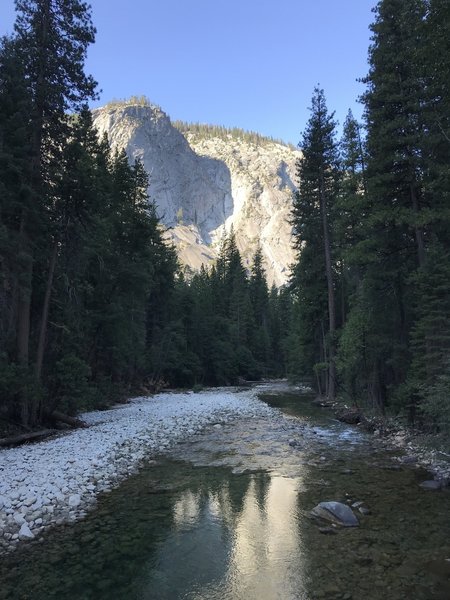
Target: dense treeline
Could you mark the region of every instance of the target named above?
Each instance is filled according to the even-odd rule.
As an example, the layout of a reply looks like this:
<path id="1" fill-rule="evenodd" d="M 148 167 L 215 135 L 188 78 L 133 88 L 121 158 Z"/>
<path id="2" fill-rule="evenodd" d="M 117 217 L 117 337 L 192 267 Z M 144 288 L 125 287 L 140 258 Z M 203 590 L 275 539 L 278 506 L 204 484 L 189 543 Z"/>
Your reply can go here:
<path id="1" fill-rule="evenodd" d="M 432 423 L 441 429 L 450 428 L 450 134 L 450 12 L 447 0 L 382 0 L 376 7 L 365 92 L 363 96 L 365 136 L 350 113 L 346 120 L 340 144 L 336 139 L 336 125 L 326 106 L 322 90 L 314 90 L 311 116 L 301 142 L 304 159 L 298 163 L 299 188 L 294 201 L 293 219 L 299 258 L 293 273 L 292 286 L 295 297 L 293 335 L 290 343 L 291 371 L 301 376 L 314 374 L 320 391 L 332 397 L 336 394 L 383 412 L 388 407 L 422 423 Z"/>
<path id="2" fill-rule="evenodd" d="M 218 265 L 209 273 L 203 271 L 188 285 L 179 273 L 175 251 L 165 244 L 154 208 L 147 198 L 148 178 L 140 162 L 130 165 L 124 152 L 111 152 L 107 139 L 99 139 L 86 104 L 95 97 L 96 82 L 84 73 L 85 52 L 96 36 L 88 5 L 80 0 L 16 0 L 17 17 L 14 35 L 0 42 L 0 417 L 2 423 L 31 428 L 48 419 L 56 409 L 71 414 L 81 409 L 103 405 L 150 384 L 163 382 L 173 385 L 222 384 L 283 373 L 281 303 L 287 300 L 266 286 L 260 251 L 250 274 L 245 272 L 232 234 L 225 239 Z"/>
<path id="3" fill-rule="evenodd" d="M 162 332 L 156 325 L 155 340 L 160 341 L 155 345 L 156 353 L 152 359 L 152 364 L 157 365 L 156 374 L 175 385 L 193 385 L 197 384 L 224 385 L 236 383 L 243 379 L 254 380 L 263 377 L 285 376 L 284 345 L 288 326 L 286 317 L 291 307 L 287 292 L 280 292 L 274 288 L 268 290 L 263 267 L 261 250 L 256 251 L 250 274 L 244 269 L 233 231 L 223 239 L 217 264 L 209 271 L 203 268 L 188 284 L 180 276 L 177 282 L 170 312 L 177 316 Z"/>
<path id="4" fill-rule="evenodd" d="M 132 106 L 148 107 L 157 106 L 155 107 L 160 108 L 159 106 L 155 105 L 144 95 L 137 96 L 133 94 L 131 97 L 124 99 L 114 99 L 108 102 L 106 105 L 107 108 L 121 108 L 127 106 Z"/>

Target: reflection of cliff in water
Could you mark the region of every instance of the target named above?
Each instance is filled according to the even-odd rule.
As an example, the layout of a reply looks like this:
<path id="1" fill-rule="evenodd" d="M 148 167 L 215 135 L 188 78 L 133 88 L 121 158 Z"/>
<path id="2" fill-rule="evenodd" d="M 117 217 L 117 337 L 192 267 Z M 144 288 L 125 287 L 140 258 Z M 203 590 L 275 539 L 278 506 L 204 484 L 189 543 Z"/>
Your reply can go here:
<path id="1" fill-rule="evenodd" d="M 258 487 L 261 478 L 252 478 L 246 496 L 243 510 L 237 520 L 233 548 L 226 581 L 230 587 L 229 596 L 233 598 L 264 599 L 287 598 L 302 598 L 302 548 L 297 520 L 297 485 L 295 480 L 279 477 L 272 477 L 268 481 L 263 500 L 259 501 Z"/>
<path id="2" fill-rule="evenodd" d="M 176 581 L 180 579 L 180 592 L 183 598 L 202 600 L 226 599 L 271 600 L 278 598 L 303 598 L 299 583 L 302 579 L 302 556 L 297 519 L 297 485 L 295 480 L 258 474 L 250 476 L 225 478 L 220 488 L 201 487 L 195 491 L 191 488 L 183 491 L 173 505 L 174 530 L 161 547 L 155 561 L 160 572 L 169 572 L 172 566 L 177 564 L 177 573 L 171 578 L 170 587 L 158 589 L 158 598 L 176 597 Z M 140 596 L 148 597 L 151 588 L 155 592 L 154 572 L 143 585 Z"/>

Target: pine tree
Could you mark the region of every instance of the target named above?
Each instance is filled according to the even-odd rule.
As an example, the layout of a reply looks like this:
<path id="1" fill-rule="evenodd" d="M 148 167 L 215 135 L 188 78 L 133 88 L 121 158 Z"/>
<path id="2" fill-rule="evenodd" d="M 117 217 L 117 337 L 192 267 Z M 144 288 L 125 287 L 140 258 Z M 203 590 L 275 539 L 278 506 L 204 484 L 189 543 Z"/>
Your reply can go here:
<path id="1" fill-rule="evenodd" d="M 426 245 L 422 211 L 426 202 L 421 179 L 423 168 L 421 153 L 422 111 L 424 96 L 419 49 L 424 42 L 425 0 L 412 0 L 406 3 L 401 0 L 383 0 L 377 4 L 375 21 L 371 27 L 373 33 L 369 56 L 370 71 L 364 81 L 368 87 L 363 97 L 367 130 L 368 160 L 368 177 L 370 181 L 370 192 L 374 202 L 371 219 L 375 226 L 400 229 L 404 247 L 415 243 L 418 265 L 422 265 L 425 259 Z"/>
<path id="2" fill-rule="evenodd" d="M 18 291 L 17 328 L 17 360 L 24 369 L 28 366 L 31 328 L 31 295 L 34 290 L 33 263 L 35 233 L 34 228 L 41 222 L 43 227 L 38 232 L 39 242 L 48 252 L 48 273 L 44 294 L 39 299 L 41 303 L 40 333 L 38 337 L 36 367 L 36 379 L 40 380 L 48 318 L 51 291 L 56 260 L 58 240 L 53 230 L 52 195 L 55 171 L 57 171 L 62 149 L 69 132 L 68 112 L 79 109 L 86 100 L 94 97 L 95 82 L 83 72 L 87 46 L 94 41 L 95 30 L 91 23 L 89 6 L 78 0 L 63 1 L 59 0 L 16 0 L 15 47 L 30 99 L 29 131 L 30 157 L 29 185 L 38 219 L 30 212 L 28 203 L 21 203 L 19 233 L 20 253 L 25 259 L 20 278 L 21 284 Z M 22 404 L 22 420 L 25 424 L 34 422 L 39 418 L 37 402 L 29 402 L 24 396 Z M 46 237 L 47 230 L 53 233 L 51 238 Z"/>
<path id="3" fill-rule="evenodd" d="M 424 186 L 427 199 L 426 222 L 431 223 L 428 227 L 432 234 L 431 244 L 438 240 L 447 246 L 450 242 L 449 236 L 450 176 L 450 16 L 448 4 L 445 0 L 430 0 L 428 13 L 424 26 L 424 42 L 418 50 L 422 68 L 421 74 L 424 88 L 423 93 L 425 100 L 422 106 L 423 130 L 421 150 L 424 164 Z"/>
<path id="4" fill-rule="evenodd" d="M 333 232 L 336 250 L 336 261 L 337 279 L 339 286 L 337 297 L 337 303 L 340 309 L 337 318 L 343 328 L 347 319 L 349 299 L 355 291 L 361 279 L 361 272 L 355 255 L 357 244 L 363 240 L 363 223 L 367 210 L 366 160 L 364 142 L 362 138 L 360 125 L 354 118 L 350 110 L 343 125 L 343 133 L 340 145 L 340 154 L 342 174 L 340 184 L 339 195 L 336 201 L 336 205 Z"/>
<path id="5" fill-rule="evenodd" d="M 357 403 L 367 392 L 367 352 L 366 343 L 367 327 L 362 306 L 365 298 L 362 284 L 363 268 L 364 263 L 361 259 L 365 252 L 364 242 L 366 238 L 365 223 L 368 214 L 365 146 L 361 133 L 361 127 L 349 111 L 343 127 L 343 134 L 340 145 L 340 153 L 342 174 L 334 224 L 334 233 L 338 279 L 340 285 L 339 296 L 341 331 L 336 360 L 343 396 Z"/>
<path id="6" fill-rule="evenodd" d="M 366 395 L 371 406 L 384 410 L 386 402 L 393 400 L 396 390 L 405 380 L 409 362 L 408 349 L 413 305 L 409 277 L 425 260 L 429 233 L 426 221 L 427 198 L 423 182 L 424 163 L 421 151 L 423 120 L 421 109 L 424 103 L 423 86 L 418 48 L 423 43 L 425 4 L 420 0 L 405 3 L 398 0 L 382 0 L 376 7 L 372 41 L 369 51 L 369 73 L 365 80 L 368 88 L 363 97 L 367 135 L 367 164 L 357 236 L 349 255 L 350 261 L 358 275 L 358 287 L 352 299 L 348 322 L 342 334 L 339 356 L 340 368 L 351 394 Z"/>
<path id="7" fill-rule="evenodd" d="M 304 345 L 310 355 L 309 364 L 314 356 L 315 363 L 326 363 L 326 394 L 334 400 L 336 387 L 335 359 L 336 317 L 334 271 L 332 252 L 331 231 L 333 219 L 333 207 L 337 197 L 339 176 L 338 159 L 338 148 L 335 139 L 335 123 L 332 115 L 328 114 L 323 90 L 316 88 L 312 99 L 311 116 L 304 133 L 301 144 L 303 156 L 298 162 L 297 169 L 299 188 L 294 197 L 293 210 L 293 223 L 295 231 L 295 242 L 299 257 L 293 273 L 293 282 L 299 294 L 298 301 L 300 305 L 300 336 L 309 336 Z M 320 308 L 325 297 L 326 314 L 320 314 Z M 318 294 L 310 294 L 313 287 Z"/>
<path id="8" fill-rule="evenodd" d="M 0 207 L 0 251 L 1 261 L 0 265 L 2 281 L 1 289 L 0 344 L 0 352 L 6 351 L 12 361 L 15 357 L 16 319 L 17 311 L 19 280 L 18 275 L 19 265 L 24 258 L 20 255 L 19 229 L 21 206 L 26 203 L 28 212 L 33 210 L 28 184 L 29 176 L 30 148 L 28 130 L 28 117 L 30 110 L 30 98 L 26 88 L 22 65 L 18 58 L 14 41 L 5 37 L 0 44 L 0 193 L 2 201 Z"/>
<path id="9" fill-rule="evenodd" d="M 254 256 L 249 281 L 249 290 L 252 312 L 252 327 L 250 333 L 250 348 L 253 355 L 260 366 L 260 370 L 267 377 L 269 365 L 271 359 L 270 344 L 270 324 L 269 301 L 269 293 L 263 261 L 262 247 L 259 244 Z"/>
<path id="10" fill-rule="evenodd" d="M 31 100 L 26 86 L 23 66 L 18 56 L 16 44 L 13 39 L 3 38 L 0 42 L 0 235 L 0 369 L 2 373 L 0 380 L 0 397 L 6 406 L 6 415 L 17 421 L 28 419 L 28 402 L 25 402 L 29 380 L 27 365 L 17 365 L 18 314 L 20 297 L 29 290 L 28 279 L 25 275 L 29 270 L 32 255 L 22 247 L 20 226 L 22 210 L 26 210 L 35 218 L 36 214 L 29 183 L 31 151 L 29 128 L 29 116 L 31 108 Z"/>
<path id="11" fill-rule="evenodd" d="M 364 218 L 367 209 L 365 205 L 367 199 L 366 162 L 365 149 L 361 134 L 361 128 L 358 122 L 354 119 L 353 114 L 349 111 L 343 126 L 343 133 L 340 145 L 340 154 L 342 175 L 340 185 L 339 196 L 336 202 L 336 217 L 334 223 L 334 232 L 341 257 L 344 258 L 359 239 L 360 235 L 361 223 Z"/>
<path id="12" fill-rule="evenodd" d="M 428 4 L 428 12 L 424 27 L 424 40 L 419 49 L 418 54 L 421 61 L 424 102 L 422 106 L 423 129 L 421 143 L 421 154 L 423 162 L 423 187 L 427 203 L 424 220 L 427 232 L 427 257 L 421 267 L 411 278 L 411 283 L 414 287 L 414 299 L 415 317 L 411 332 L 411 363 L 404 392 L 411 416 L 421 417 L 424 413 L 432 417 L 433 422 L 443 432 L 449 432 L 448 374 L 449 370 L 448 358 L 450 334 L 449 310 L 450 284 L 450 239 L 449 235 L 450 179 L 450 40 L 450 13 L 447 2 L 432 0 Z"/>

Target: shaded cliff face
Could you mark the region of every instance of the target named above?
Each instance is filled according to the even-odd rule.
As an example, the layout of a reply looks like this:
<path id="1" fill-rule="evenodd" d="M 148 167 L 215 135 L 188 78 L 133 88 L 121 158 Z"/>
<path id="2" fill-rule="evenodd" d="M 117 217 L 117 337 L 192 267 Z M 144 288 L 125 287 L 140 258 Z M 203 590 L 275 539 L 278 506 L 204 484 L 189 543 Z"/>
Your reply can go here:
<path id="1" fill-rule="evenodd" d="M 167 235 L 176 245 L 182 262 L 196 271 L 202 263 L 209 264 L 215 259 L 224 230 L 234 227 L 237 243 L 246 265 L 250 265 L 258 243 L 262 246 L 269 282 L 281 285 L 286 282 L 294 256 L 291 246 L 291 228 L 289 220 L 295 177 L 295 162 L 300 153 L 288 147 L 271 141 L 256 144 L 244 138 L 207 136 L 188 130 L 183 134 L 172 125 L 167 115 L 157 107 L 119 104 L 93 110 L 94 122 L 101 135 L 106 132 L 113 148 L 124 148 L 131 160 L 141 159 L 150 177 L 149 195 L 156 203 L 159 216 L 169 229 Z"/>

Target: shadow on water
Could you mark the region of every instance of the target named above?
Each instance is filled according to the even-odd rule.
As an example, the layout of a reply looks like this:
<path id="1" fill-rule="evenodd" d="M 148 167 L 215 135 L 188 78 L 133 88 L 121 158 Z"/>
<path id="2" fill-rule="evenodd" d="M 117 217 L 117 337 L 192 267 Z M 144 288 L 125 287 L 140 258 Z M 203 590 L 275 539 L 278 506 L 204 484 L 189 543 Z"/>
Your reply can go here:
<path id="1" fill-rule="evenodd" d="M 370 600 L 387 596 L 392 600 L 442 600 L 450 598 L 450 526 L 448 522 L 450 493 L 422 491 L 417 485 L 424 473 L 410 467 L 397 468 L 393 453 L 375 447 L 369 437 L 332 420 L 330 413 L 312 406 L 308 398 L 283 394 L 264 397 L 270 403 L 282 409 L 289 419 L 277 419 L 270 426 L 261 418 L 215 427 L 174 448 L 170 456 L 146 468 L 100 500 L 98 508 L 82 522 L 51 532 L 42 543 L 28 545 L 1 562 L 0 569 L 0 599 L 35 599 L 244 600 Z M 359 515 L 360 528 L 341 529 L 334 535 L 323 535 L 308 513 L 321 500 L 362 501 L 371 514 Z"/>

